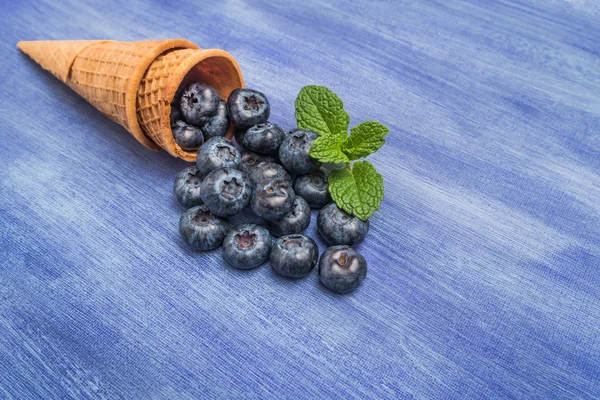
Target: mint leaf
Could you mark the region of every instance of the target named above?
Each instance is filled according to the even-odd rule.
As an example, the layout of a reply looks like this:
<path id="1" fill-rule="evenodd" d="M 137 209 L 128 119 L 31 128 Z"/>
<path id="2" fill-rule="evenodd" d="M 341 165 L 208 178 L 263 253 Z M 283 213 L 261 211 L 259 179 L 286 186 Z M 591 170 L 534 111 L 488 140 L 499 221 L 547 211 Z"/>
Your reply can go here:
<path id="1" fill-rule="evenodd" d="M 337 95 L 326 87 L 313 85 L 302 88 L 295 102 L 297 124 L 299 129 L 304 129 L 311 130 L 321 135 L 347 135 L 350 118 L 349 114 L 343 109 L 343 102 Z"/>
<path id="2" fill-rule="evenodd" d="M 351 160 L 359 159 L 375 152 L 385 143 L 384 137 L 389 133 L 389 129 L 385 126 L 375 121 L 367 121 L 358 125 L 351 129 L 351 133 L 342 147 L 342 149 Z"/>
<path id="3" fill-rule="evenodd" d="M 341 147 L 344 141 L 345 137 L 341 135 L 326 135 L 318 137 L 313 143 L 309 155 L 313 158 L 319 160 L 320 162 L 343 163 L 349 162 L 348 156 L 342 151 Z"/>
<path id="4" fill-rule="evenodd" d="M 367 220 L 379 207 L 384 194 L 383 185 L 383 178 L 376 170 L 374 166 L 367 161 L 353 163 L 352 171 L 346 168 L 337 169 L 332 172 L 329 177 L 329 191 L 335 203 L 341 208 L 347 212 L 363 220 Z"/>

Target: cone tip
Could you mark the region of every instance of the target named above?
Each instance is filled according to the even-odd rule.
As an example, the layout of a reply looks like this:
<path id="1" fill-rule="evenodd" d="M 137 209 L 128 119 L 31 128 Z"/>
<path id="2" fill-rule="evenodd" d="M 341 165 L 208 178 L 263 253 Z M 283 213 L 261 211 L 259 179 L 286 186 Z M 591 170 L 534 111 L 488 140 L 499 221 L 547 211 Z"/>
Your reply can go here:
<path id="1" fill-rule="evenodd" d="M 28 51 L 32 51 L 35 47 L 36 43 L 40 43 L 37 41 L 18 41 L 16 45 L 17 48 L 24 53 L 29 54 Z"/>

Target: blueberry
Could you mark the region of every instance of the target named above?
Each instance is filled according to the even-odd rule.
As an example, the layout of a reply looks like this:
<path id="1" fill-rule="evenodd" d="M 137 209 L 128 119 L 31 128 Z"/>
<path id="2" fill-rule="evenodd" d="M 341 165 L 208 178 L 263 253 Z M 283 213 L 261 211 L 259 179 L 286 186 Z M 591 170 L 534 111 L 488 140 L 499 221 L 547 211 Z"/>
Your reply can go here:
<path id="1" fill-rule="evenodd" d="M 319 232 L 326 243 L 330 245 L 355 245 L 361 243 L 365 238 L 369 229 L 369 222 L 360 220 L 360 219 L 349 214 L 337 207 L 336 203 L 332 203 L 319 211 L 317 222 L 317 227 Z"/>
<path id="2" fill-rule="evenodd" d="M 347 293 L 357 288 L 363 281 L 367 273 L 367 264 L 363 256 L 356 250 L 346 245 L 340 245 L 329 247 L 321 256 L 319 263 L 318 273 L 321 283 L 329 289 L 337 293 Z"/>
<path id="3" fill-rule="evenodd" d="M 216 248 L 220 245 L 230 228 L 229 224 L 226 219 L 215 216 L 211 213 L 206 205 L 199 205 L 188 210 L 181 216 L 179 224 L 179 231 L 185 242 L 193 249 L 202 251 Z"/>
<path id="4" fill-rule="evenodd" d="M 271 265 L 276 272 L 283 276 L 291 278 L 300 278 L 308 275 L 316 265 L 318 260 L 318 248 L 314 240 L 307 236 L 298 234 L 293 234 L 280 237 L 276 241 L 271 251 L 270 258 Z"/>
<path id="5" fill-rule="evenodd" d="M 268 226 L 271 233 L 276 236 L 280 236 L 303 232 L 309 226 L 311 217 L 311 211 L 307 202 L 301 197 L 296 195 L 292 207 L 288 213 L 283 216 L 281 220 L 269 222 Z"/>
<path id="6" fill-rule="evenodd" d="M 248 175 L 252 169 L 263 163 L 271 162 L 274 160 L 270 157 L 265 155 L 260 155 L 256 153 L 247 150 L 242 152 L 241 157 L 241 161 L 239 167 L 240 170 Z"/>
<path id="7" fill-rule="evenodd" d="M 293 187 L 296 194 L 306 199 L 311 208 L 319 209 L 330 203 L 332 200 L 328 188 L 328 175 L 324 170 L 320 169 L 305 175 L 296 176 Z"/>
<path id="8" fill-rule="evenodd" d="M 174 184 L 174 192 L 179 202 L 183 207 L 188 208 L 203 204 L 203 202 L 200 196 L 200 186 L 204 178 L 204 177 L 194 165 L 186 168 L 179 173 L 176 178 Z"/>
<path id="9" fill-rule="evenodd" d="M 284 137 L 279 149 L 279 157 L 282 163 L 291 174 L 306 174 L 320 167 L 320 162 L 310 157 L 309 152 L 313 142 L 318 136 L 316 133 L 308 130 L 297 130 Z"/>
<path id="10" fill-rule="evenodd" d="M 175 142 L 179 145 L 182 149 L 187 151 L 196 150 L 203 144 L 204 140 L 202 131 L 197 127 L 193 125 L 187 123 L 181 120 L 177 120 L 174 125 L 171 126 Z"/>
<path id="11" fill-rule="evenodd" d="M 248 175 L 249 179 L 252 184 L 256 185 L 266 180 L 278 179 L 285 180 L 291 187 L 291 179 L 289 175 L 285 169 L 280 165 L 273 162 L 261 162 L 255 168 L 251 169 Z"/>
<path id="12" fill-rule="evenodd" d="M 202 199 L 211 212 L 218 216 L 226 217 L 234 215 L 246 208 L 249 202 L 252 190 L 245 174 L 238 170 L 231 168 L 221 168 L 213 171 L 204 178 L 200 187 L 200 191 Z"/>
<path id="13" fill-rule="evenodd" d="M 213 137 L 206 141 L 204 145 L 198 151 L 196 164 L 198 169 L 205 175 L 213 170 L 224 167 L 232 168 L 236 168 L 240 165 L 241 158 L 240 154 L 231 141 L 222 137 Z"/>
<path id="14" fill-rule="evenodd" d="M 272 221 L 278 220 L 284 217 L 292 207 L 295 195 L 288 181 L 279 179 L 264 181 L 255 186 L 250 203 L 252 211 L 258 216 L 267 220 Z"/>
<path id="15" fill-rule="evenodd" d="M 263 154 L 275 154 L 278 150 L 285 133 L 278 125 L 266 122 L 254 126 L 248 129 L 245 134 L 242 141 L 243 146 L 253 151 Z"/>
<path id="16" fill-rule="evenodd" d="M 219 103 L 219 96 L 216 90 L 212 87 L 208 85 L 196 82 L 190 84 L 183 90 L 181 99 L 180 100 L 180 109 L 183 116 L 187 122 L 198 126 L 202 124 L 204 118 L 215 114 L 217 111 Z"/>
<path id="17" fill-rule="evenodd" d="M 200 127 L 205 136 L 208 138 L 225 135 L 229 126 L 229 120 L 227 108 L 225 101 L 219 101 L 219 105 L 215 114 L 204 119 Z"/>
<path id="18" fill-rule="evenodd" d="M 223 257 L 227 263 L 233 267 L 240 269 L 250 269 L 259 266 L 268 260 L 272 245 L 272 238 L 269 232 L 265 227 L 250 223 L 236 226 L 228 233 L 223 242 Z"/>
<path id="19" fill-rule="evenodd" d="M 262 93 L 254 90 L 246 89 L 235 89 L 229 96 L 227 102 L 230 117 L 234 123 L 239 128 L 249 128 L 255 125 L 263 123 L 268 120 L 270 113 L 270 106 L 266 96 Z"/>
<path id="20" fill-rule="evenodd" d="M 242 143 L 243 143 L 243 139 L 247 130 L 248 129 L 238 128 L 236 126 L 235 132 L 234 130 L 234 135 L 236 143 L 241 146 L 244 147 Z"/>

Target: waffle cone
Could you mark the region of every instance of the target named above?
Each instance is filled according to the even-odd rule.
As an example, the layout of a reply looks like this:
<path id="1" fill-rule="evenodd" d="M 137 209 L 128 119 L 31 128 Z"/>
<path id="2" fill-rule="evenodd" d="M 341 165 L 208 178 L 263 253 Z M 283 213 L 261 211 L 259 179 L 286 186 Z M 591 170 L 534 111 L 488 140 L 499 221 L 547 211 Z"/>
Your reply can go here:
<path id="1" fill-rule="evenodd" d="M 52 41 L 18 42 L 18 48 L 76 92 L 109 118 L 121 125 L 146 147 L 155 150 L 165 149 L 174 156 L 190 161 L 196 160 L 196 153 L 183 151 L 174 141 L 170 126 L 170 105 L 180 84 L 195 81 L 202 81 L 215 87 L 221 97 L 226 99 L 231 91 L 243 85 L 243 78 L 237 62 L 229 53 L 221 50 L 200 50 L 194 43 L 181 39 L 157 41 L 124 42 L 108 41 Z M 232 128 L 227 134 L 232 134 Z"/>

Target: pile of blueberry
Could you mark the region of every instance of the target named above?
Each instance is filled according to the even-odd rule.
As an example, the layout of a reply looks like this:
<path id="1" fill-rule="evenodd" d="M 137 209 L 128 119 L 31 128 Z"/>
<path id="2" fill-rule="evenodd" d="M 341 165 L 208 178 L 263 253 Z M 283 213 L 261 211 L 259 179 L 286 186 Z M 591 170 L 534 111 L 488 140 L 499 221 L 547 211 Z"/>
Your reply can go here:
<path id="1" fill-rule="evenodd" d="M 349 292 L 358 287 L 365 278 L 367 270 L 366 261 L 360 253 L 351 247 L 364 241 L 370 224 L 343 211 L 332 201 L 328 191 L 328 172 L 320 163 L 309 156 L 309 151 L 318 134 L 307 130 L 293 130 L 285 133 L 278 125 L 268 122 L 271 106 L 263 93 L 248 89 L 237 89 L 232 92 L 226 102 L 220 99 L 215 89 L 203 83 L 192 83 L 179 92 L 172 106 L 171 121 L 174 139 L 185 150 L 198 150 L 196 166 L 187 167 L 177 175 L 174 185 L 174 192 L 178 200 L 187 210 L 180 219 L 179 231 L 186 243 L 194 250 L 204 251 L 223 246 L 223 259 L 234 268 L 251 269 L 269 261 L 274 270 L 282 276 L 293 278 L 305 277 L 313 270 L 319 260 L 318 248 L 314 240 L 302 233 L 309 226 L 311 209 L 319 209 L 317 224 L 320 235 L 330 247 L 321 255 L 318 270 L 319 279 L 324 286 L 338 293 Z M 248 208 L 264 221 L 264 225 L 246 223 L 231 227 L 227 219 Z M 230 119 L 236 127 L 235 142 L 224 138 Z M 278 237 L 273 244 L 273 236 Z"/>
<path id="2" fill-rule="evenodd" d="M 229 117 L 226 103 L 220 99 L 217 91 L 211 86 L 200 83 L 193 83 L 176 93 L 175 98 L 171 106 L 171 127 L 175 142 L 185 151 L 195 151 L 203 144 L 205 140 L 214 137 L 222 137 L 226 132 L 229 126 Z"/>

